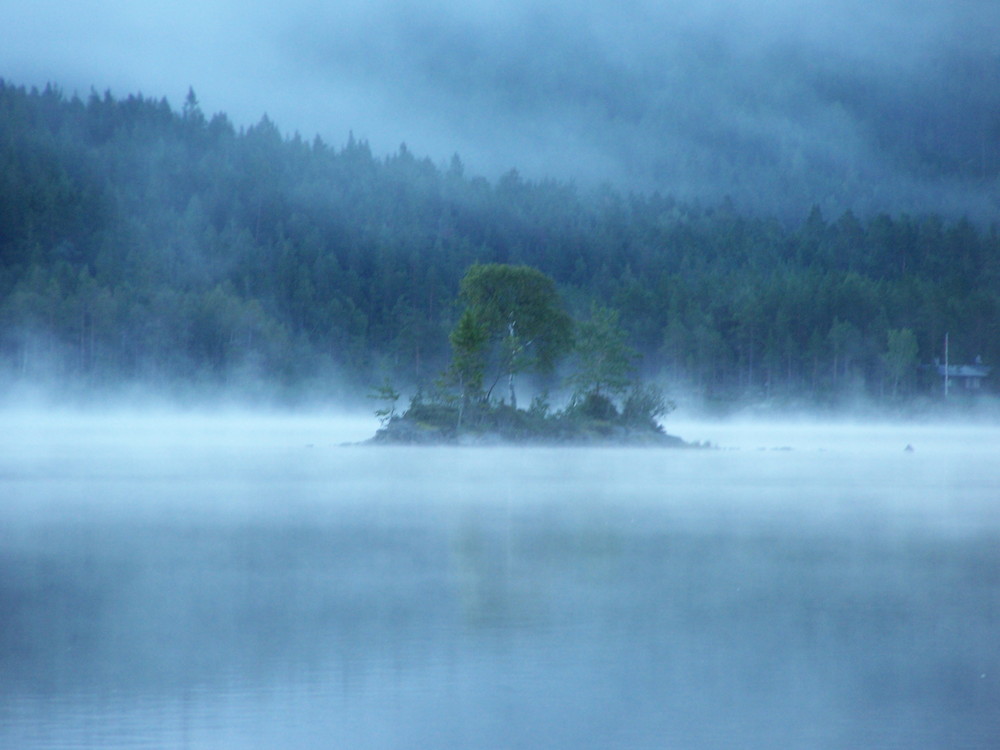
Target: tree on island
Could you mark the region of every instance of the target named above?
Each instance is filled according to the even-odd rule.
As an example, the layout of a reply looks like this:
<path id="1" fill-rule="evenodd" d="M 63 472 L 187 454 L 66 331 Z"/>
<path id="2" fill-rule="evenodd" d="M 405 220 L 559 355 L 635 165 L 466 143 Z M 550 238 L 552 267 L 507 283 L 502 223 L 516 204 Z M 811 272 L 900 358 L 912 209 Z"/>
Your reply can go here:
<path id="1" fill-rule="evenodd" d="M 460 298 L 465 304 L 465 310 L 450 337 L 454 352 L 452 369 L 466 399 L 481 391 L 486 372 L 493 365 L 495 376 L 484 396 L 487 402 L 502 375 L 507 374 L 511 407 L 516 408 L 515 375 L 526 371 L 551 372 L 559 358 L 569 351 L 572 341 L 572 319 L 564 310 L 553 280 L 533 267 L 501 264 L 476 264 L 471 267 L 460 282 Z"/>
<path id="2" fill-rule="evenodd" d="M 387 378 L 382 385 L 372 388 L 368 395 L 370 399 L 381 402 L 385 402 L 385 406 L 381 407 L 375 411 L 375 415 L 379 419 L 381 427 L 384 427 L 399 415 L 396 410 L 396 403 L 401 395 L 391 384 Z"/>
<path id="3" fill-rule="evenodd" d="M 617 420 L 631 426 L 656 426 L 656 420 L 674 409 L 675 404 L 665 398 L 657 387 L 639 382 L 636 372 L 638 353 L 628 344 L 626 332 L 620 327 L 620 315 L 618 311 L 600 306 L 595 303 L 591 307 L 590 319 L 578 323 L 574 349 L 577 369 L 567 379 L 567 384 L 574 388 L 569 411 L 581 414 L 586 418 L 613 421 Z M 615 406 L 615 399 L 620 399 L 621 411 Z"/>
<path id="4" fill-rule="evenodd" d="M 608 411 L 613 408 L 611 397 L 623 395 L 634 383 L 637 352 L 628 344 L 626 334 L 620 326 L 620 315 L 618 311 L 599 306 L 595 303 L 591 305 L 590 319 L 578 323 L 574 350 L 577 368 L 565 381 L 573 388 L 573 402 L 584 405 L 591 411 Z"/>
<path id="5" fill-rule="evenodd" d="M 487 329 L 477 321 L 476 317 L 470 309 L 465 309 L 458 323 L 449 336 L 453 351 L 453 359 L 448 371 L 445 375 L 445 380 L 454 383 L 458 388 L 460 395 L 457 429 L 461 430 L 462 420 L 465 412 L 471 400 L 481 398 L 485 367 L 485 350 L 488 344 Z"/>

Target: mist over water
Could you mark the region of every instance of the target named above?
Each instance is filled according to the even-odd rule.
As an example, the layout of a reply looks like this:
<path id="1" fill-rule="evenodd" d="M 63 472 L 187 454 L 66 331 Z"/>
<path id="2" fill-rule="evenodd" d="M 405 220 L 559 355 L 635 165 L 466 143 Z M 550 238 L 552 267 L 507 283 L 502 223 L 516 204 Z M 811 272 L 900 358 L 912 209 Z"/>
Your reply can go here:
<path id="1" fill-rule="evenodd" d="M 676 423 L 670 431 L 719 445 L 718 450 L 395 448 L 341 445 L 371 433 L 371 421 L 271 414 L 6 414 L 0 454 L 0 613 L 0 746 L 25 748 L 224 747 L 748 747 L 991 747 L 999 732 L 1000 658 L 994 643 L 1000 612 L 1000 478 L 995 467 L 1000 429 L 954 426 Z"/>

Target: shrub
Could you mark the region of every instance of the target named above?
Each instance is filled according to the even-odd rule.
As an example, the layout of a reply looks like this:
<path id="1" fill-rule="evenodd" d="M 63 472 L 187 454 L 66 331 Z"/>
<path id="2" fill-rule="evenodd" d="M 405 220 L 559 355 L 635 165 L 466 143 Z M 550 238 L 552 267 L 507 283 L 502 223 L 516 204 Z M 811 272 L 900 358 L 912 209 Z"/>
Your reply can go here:
<path id="1" fill-rule="evenodd" d="M 675 403 L 667 399 L 658 387 L 650 385 L 637 385 L 629 392 L 624 401 L 622 418 L 626 425 L 647 425 L 659 427 L 656 420 L 677 408 Z"/>

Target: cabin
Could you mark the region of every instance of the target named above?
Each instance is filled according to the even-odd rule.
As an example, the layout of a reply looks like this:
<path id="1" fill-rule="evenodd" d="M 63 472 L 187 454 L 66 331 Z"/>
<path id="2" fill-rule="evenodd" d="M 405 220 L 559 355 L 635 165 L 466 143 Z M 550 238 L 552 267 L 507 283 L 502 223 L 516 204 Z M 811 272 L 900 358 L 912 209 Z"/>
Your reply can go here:
<path id="1" fill-rule="evenodd" d="M 990 375 L 991 367 L 982 364 L 978 356 L 975 364 L 947 365 L 936 363 L 936 368 L 939 376 L 948 380 L 948 386 L 967 391 L 981 391 L 984 380 Z"/>

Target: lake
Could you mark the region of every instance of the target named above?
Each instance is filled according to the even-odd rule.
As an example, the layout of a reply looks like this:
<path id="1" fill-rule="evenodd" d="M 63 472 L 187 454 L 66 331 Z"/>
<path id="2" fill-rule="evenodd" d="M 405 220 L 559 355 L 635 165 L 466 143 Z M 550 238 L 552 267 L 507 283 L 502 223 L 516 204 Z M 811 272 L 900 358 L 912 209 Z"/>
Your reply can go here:
<path id="1" fill-rule="evenodd" d="M 1000 430 L 996 426 L 668 423 L 671 433 L 716 444 L 716 450 L 343 447 L 372 433 L 374 423 L 329 415 L 8 412 L 0 420 L 0 748 L 557 748 L 747 748 L 996 748 L 1000 743 Z"/>

